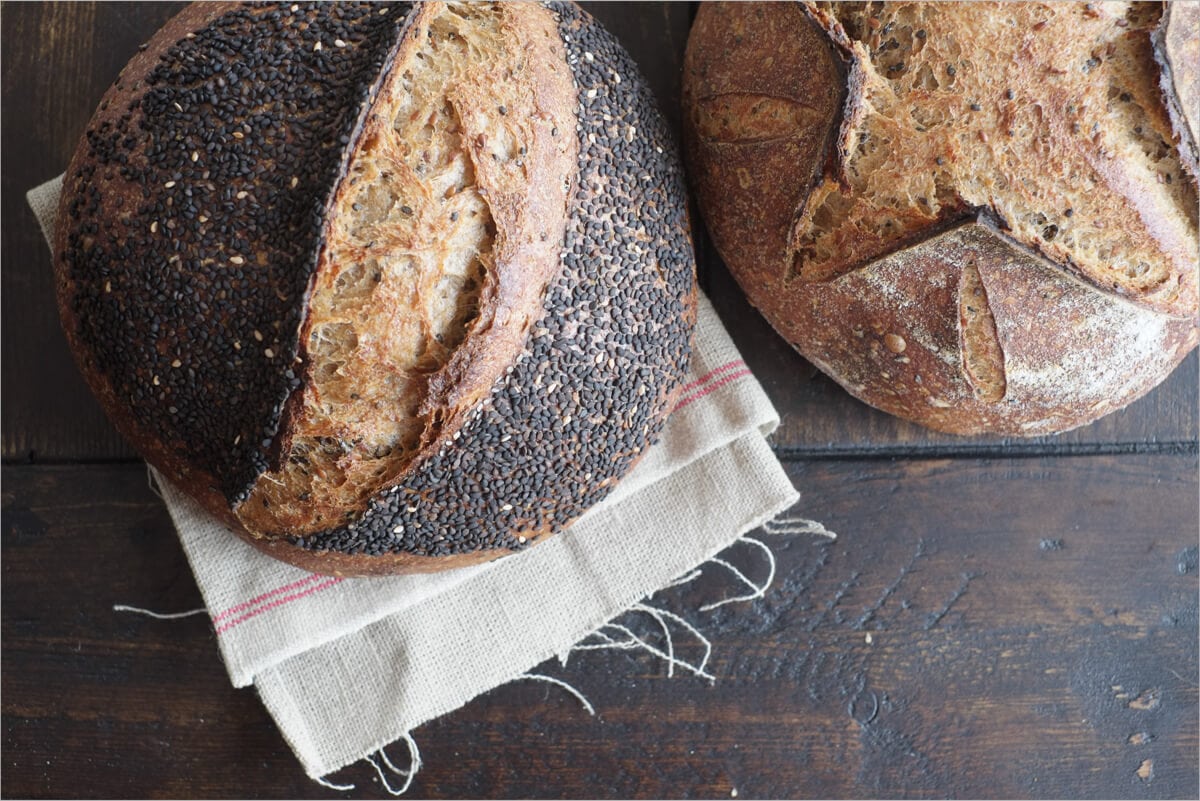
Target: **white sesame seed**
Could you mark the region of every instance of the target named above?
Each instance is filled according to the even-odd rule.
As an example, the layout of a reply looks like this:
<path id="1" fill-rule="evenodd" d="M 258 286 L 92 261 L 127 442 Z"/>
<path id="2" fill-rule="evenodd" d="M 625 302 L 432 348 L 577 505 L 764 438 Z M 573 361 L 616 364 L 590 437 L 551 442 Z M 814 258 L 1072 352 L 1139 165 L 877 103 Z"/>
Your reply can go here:
<path id="1" fill-rule="evenodd" d="M 511 511 L 514 507 L 510 504 L 504 504 L 501 508 L 502 511 Z"/>
<path id="2" fill-rule="evenodd" d="M 238 192 L 235 196 L 238 199 L 243 199 L 248 196 L 248 192 L 243 190 Z"/>
<path id="3" fill-rule="evenodd" d="M 594 62 L 594 56 L 592 52 L 585 51 L 584 56 L 585 60 L 589 62 Z"/>
<path id="4" fill-rule="evenodd" d="M 152 381 L 153 385 L 155 386 L 159 386 L 160 384 L 160 378 L 158 375 L 154 375 Z"/>
<path id="5" fill-rule="evenodd" d="M 399 534 L 403 533 L 404 529 L 403 525 L 398 525 L 392 528 L 393 533 Z"/>
<path id="6" fill-rule="evenodd" d="M 314 46 L 314 51 L 321 51 L 322 49 L 322 44 L 319 40 Z"/>
<path id="7" fill-rule="evenodd" d="M 178 102 L 174 102 L 173 105 L 179 112 L 183 112 L 183 108 L 182 107 Z"/>
<path id="8" fill-rule="evenodd" d="M 158 229 L 158 223 L 157 221 L 153 221 L 150 226 L 150 229 L 151 233 L 156 233 Z"/>
<path id="9" fill-rule="evenodd" d="M 240 434 L 235 437 L 233 443 L 235 446 L 239 444 L 241 439 L 241 435 Z"/>
<path id="10" fill-rule="evenodd" d="M 597 90 L 593 88 L 588 90 L 587 95 L 589 99 L 595 98 L 597 95 Z"/>
<path id="11" fill-rule="evenodd" d="M 275 355 L 271 348 L 265 348 L 264 353 L 268 359 L 273 359 Z"/>
<path id="12" fill-rule="evenodd" d="M 198 151 L 193 151 L 191 155 L 191 161 L 193 162 L 197 162 L 199 158 L 199 154 Z"/>
<path id="13" fill-rule="evenodd" d="M 334 41 L 335 46 L 339 48 L 343 48 L 346 46 L 346 42 L 339 38 Z"/>
<path id="14" fill-rule="evenodd" d="M 298 177 L 294 176 L 291 178 L 290 185 L 293 189 L 294 188 L 298 185 Z"/>
<path id="15" fill-rule="evenodd" d="M 242 256 L 238 255 L 233 256 L 230 259 L 231 264 L 240 265 L 244 264 L 245 260 Z"/>
<path id="16" fill-rule="evenodd" d="M 519 536 L 518 538 L 518 542 L 522 544 L 526 543 L 527 539 L 525 536 Z"/>
<path id="17" fill-rule="evenodd" d="M 254 338 L 259 342 L 263 341 L 263 335 L 257 329 L 253 331 Z"/>
<path id="18" fill-rule="evenodd" d="M 413 506 L 407 506 L 406 508 L 407 512 L 412 513 L 416 512 L 417 511 L 417 507 Z"/>
<path id="19" fill-rule="evenodd" d="M 111 280 L 105 282 L 105 292 L 107 293 L 111 293 L 112 289 L 112 285 Z"/>
<path id="20" fill-rule="evenodd" d="M 177 368 L 181 367 L 182 363 L 180 359 L 176 359 L 172 361 L 171 365 L 173 368 Z"/>
<path id="21" fill-rule="evenodd" d="M 165 189 L 166 188 L 171 188 L 175 186 L 177 182 L 173 181 L 169 181 L 164 184 Z"/>

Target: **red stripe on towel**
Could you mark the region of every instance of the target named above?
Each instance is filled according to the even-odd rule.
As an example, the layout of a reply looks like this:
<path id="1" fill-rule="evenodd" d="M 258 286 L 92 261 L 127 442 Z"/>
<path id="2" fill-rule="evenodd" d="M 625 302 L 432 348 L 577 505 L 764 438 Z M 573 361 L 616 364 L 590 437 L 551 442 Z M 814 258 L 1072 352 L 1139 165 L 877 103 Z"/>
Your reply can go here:
<path id="1" fill-rule="evenodd" d="M 689 392 L 697 388 L 716 376 L 731 369 L 738 367 L 745 367 L 745 362 L 739 359 L 731 361 L 712 370 L 695 380 L 686 385 L 681 389 L 680 394 L 685 395 Z"/>
<path id="2" fill-rule="evenodd" d="M 738 359 L 719 366 L 683 387 L 680 394 L 685 396 L 673 407 L 676 411 L 735 381 L 751 375 L 751 371 L 745 367 L 744 361 Z M 242 623 L 266 612 L 333 586 L 345 579 L 333 578 L 324 582 L 260 606 L 220 626 L 215 630 L 218 635 Z M 318 574 L 313 574 L 308 577 L 272 590 L 229 608 L 212 618 L 214 625 L 233 615 L 255 606 L 268 599 L 290 590 L 297 589 L 316 580 L 329 578 Z M 719 380 L 713 380 L 725 373 L 730 373 Z"/>
<path id="3" fill-rule="evenodd" d="M 315 580 L 324 577 L 318 574 L 313 574 L 305 578 L 289 584 L 282 586 L 225 610 L 212 618 L 213 623 L 217 623 L 225 618 L 244 610 L 278 594 L 300 587 Z"/>
<path id="4" fill-rule="evenodd" d="M 703 389 L 684 398 L 677 403 L 673 411 L 677 411 L 730 383 L 753 374 L 749 369 L 743 369 L 725 377 L 720 380 L 713 383 Z"/>
<path id="5" fill-rule="evenodd" d="M 218 635 L 242 623 L 270 610 L 323 590 L 342 582 L 344 578 L 330 578 L 324 582 L 297 593 L 283 597 L 264 605 L 228 622 L 216 629 Z M 316 576 L 320 578 L 329 578 L 324 576 Z"/>

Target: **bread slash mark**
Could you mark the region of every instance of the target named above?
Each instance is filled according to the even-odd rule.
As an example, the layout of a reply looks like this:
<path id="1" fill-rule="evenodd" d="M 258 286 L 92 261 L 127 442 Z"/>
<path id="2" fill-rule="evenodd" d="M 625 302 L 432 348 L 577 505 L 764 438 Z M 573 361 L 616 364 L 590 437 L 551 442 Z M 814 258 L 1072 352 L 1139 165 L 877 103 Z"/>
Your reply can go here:
<path id="1" fill-rule="evenodd" d="M 1007 388 L 1004 355 L 988 300 L 986 290 L 976 264 L 972 259 L 963 269 L 959 286 L 959 332 L 964 371 L 978 398 L 986 402 L 998 402 L 1004 398 Z"/>

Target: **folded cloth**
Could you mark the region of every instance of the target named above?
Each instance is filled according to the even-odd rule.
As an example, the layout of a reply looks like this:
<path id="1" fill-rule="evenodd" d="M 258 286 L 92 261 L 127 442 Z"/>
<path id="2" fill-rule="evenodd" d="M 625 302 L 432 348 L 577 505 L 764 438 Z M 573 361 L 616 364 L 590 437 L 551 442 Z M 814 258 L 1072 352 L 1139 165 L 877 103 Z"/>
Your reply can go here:
<path id="1" fill-rule="evenodd" d="M 517 678 L 546 658 L 568 651 L 579 640 L 795 503 L 798 496 L 764 438 L 778 425 L 778 415 L 736 350 L 707 299 L 701 297 L 689 377 L 660 439 L 606 499 L 557 536 L 526 551 L 483 565 L 431 575 L 346 579 L 314 575 L 266 557 L 236 537 L 180 491 L 160 479 L 160 486 L 215 628 L 221 654 L 235 687 L 253 685 L 310 777 L 320 777 L 368 756 L 426 721 L 459 708 L 475 696 Z M 28 192 L 28 200 L 50 242 L 61 178 Z"/>

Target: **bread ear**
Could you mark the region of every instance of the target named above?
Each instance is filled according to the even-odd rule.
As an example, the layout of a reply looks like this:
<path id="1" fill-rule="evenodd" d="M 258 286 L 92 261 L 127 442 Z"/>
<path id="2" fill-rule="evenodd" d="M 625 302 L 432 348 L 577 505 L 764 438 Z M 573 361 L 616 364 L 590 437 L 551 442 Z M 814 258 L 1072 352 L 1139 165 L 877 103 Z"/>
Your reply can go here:
<path id="1" fill-rule="evenodd" d="M 1160 85 L 1174 130 L 1176 146 L 1195 186 L 1200 179 L 1200 42 L 1197 38 L 1197 32 L 1200 28 L 1200 4 L 1167 2 L 1159 27 L 1154 33 L 1155 56 L 1161 68 Z"/>
<path id="2" fill-rule="evenodd" d="M 711 4 L 701 6 L 689 41 L 684 77 L 685 129 L 690 171 L 712 239 L 750 300 L 798 350 L 863 401 L 941 431 L 1029 436 L 1067 430 L 1125 405 L 1162 380 L 1195 344 L 1198 299 L 1196 193 L 1184 177 L 1183 152 L 1172 150 L 1149 34 L 1159 25 L 1154 5 L 1121 10 L 1065 3 L 1050 7 L 955 4 Z M 1098 56 L 1079 49 L 1094 39 L 1108 43 Z M 765 127 L 756 117 L 765 111 L 774 115 Z"/>
<path id="3" fill-rule="evenodd" d="M 696 314 L 694 267 L 682 174 L 669 131 L 635 65 L 613 37 L 574 4 L 429 4 L 195 5 L 170 22 L 131 63 L 91 123 L 67 176 L 56 257 L 62 319 L 77 360 L 113 421 L 148 460 L 256 547 L 309 570 L 350 575 L 440 570 L 495 558 L 556 533 L 608 494 L 658 436 L 685 377 Z"/>

